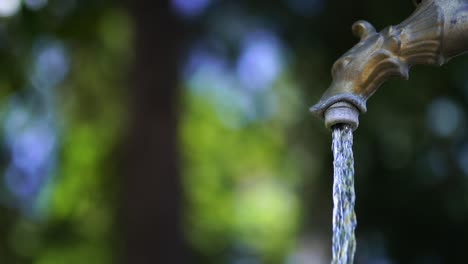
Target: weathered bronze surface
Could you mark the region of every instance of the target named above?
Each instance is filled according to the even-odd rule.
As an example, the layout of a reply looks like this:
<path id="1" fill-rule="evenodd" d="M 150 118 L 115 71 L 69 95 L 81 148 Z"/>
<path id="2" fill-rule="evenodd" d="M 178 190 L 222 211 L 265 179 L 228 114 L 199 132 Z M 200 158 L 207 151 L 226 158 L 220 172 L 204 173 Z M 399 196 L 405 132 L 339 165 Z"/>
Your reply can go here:
<path id="1" fill-rule="evenodd" d="M 410 67 L 416 64 L 430 64 L 441 65 L 447 62 L 452 58 L 468 51 L 468 0 L 424 0 L 415 2 L 417 7 L 413 14 L 399 25 L 387 27 L 380 32 L 376 31 L 370 23 L 365 21 L 357 21 L 352 27 L 352 32 L 360 38 L 360 42 L 338 59 L 332 67 L 333 82 L 329 88 L 324 94 L 319 102 L 310 109 L 313 113 L 323 118 L 325 113 L 328 108 L 338 102 L 347 102 L 355 106 L 361 113 L 366 112 L 366 101 L 378 88 L 386 80 L 391 77 L 397 77 L 408 79 Z"/>

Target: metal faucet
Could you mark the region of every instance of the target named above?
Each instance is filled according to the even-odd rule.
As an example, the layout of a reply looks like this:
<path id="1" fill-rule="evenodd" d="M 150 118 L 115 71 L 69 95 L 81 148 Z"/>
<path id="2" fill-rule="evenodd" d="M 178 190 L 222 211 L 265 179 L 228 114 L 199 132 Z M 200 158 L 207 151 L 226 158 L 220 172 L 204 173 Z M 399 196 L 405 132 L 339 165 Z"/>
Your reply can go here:
<path id="1" fill-rule="evenodd" d="M 375 92 L 381 84 L 391 77 L 399 77 L 407 80 L 409 76 L 408 72 L 411 66 L 418 64 L 430 64 L 441 65 L 448 62 L 452 58 L 468 51 L 468 0 L 413 0 L 417 8 L 411 16 L 398 25 L 385 28 L 381 32 L 377 32 L 369 22 L 361 20 L 354 23 L 352 27 L 352 32 L 360 38 L 360 42 L 339 58 L 332 67 L 333 82 L 323 95 L 319 102 L 310 108 L 311 112 L 324 119 L 326 128 L 330 128 L 338 124 L 347 124 L 356 129 L 359 124 L 359 114 L 367 111 L 366 102 Z"/>

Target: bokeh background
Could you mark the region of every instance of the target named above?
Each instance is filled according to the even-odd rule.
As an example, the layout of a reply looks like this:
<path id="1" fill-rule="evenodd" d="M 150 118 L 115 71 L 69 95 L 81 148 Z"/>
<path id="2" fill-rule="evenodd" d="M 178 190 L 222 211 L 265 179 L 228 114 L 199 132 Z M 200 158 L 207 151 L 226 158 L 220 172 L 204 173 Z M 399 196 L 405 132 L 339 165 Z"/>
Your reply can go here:
<path id="1" fill-rule="evenodd" d="M 411 1 L 265 0 L 127 0 L 0 0 L 0 263 L 13 264 L 33 263 L 40 264 L 173 263 L 284 264 L 329 263 L 331 242 L 332 178 L 331 136 L 320 121 L 308 114 L 308 107 L 317 101 L 330 82 L 330 69 L 335 59 L 357 42 L 349 30 L 354 20 L 367 19 L 378 29 L 401 22 L 415 9 Z M 468 241 L 468 57 L 459 57 L 442 67 L 418 66 L 411 70 L 409 81 L 393 80 L 384 84 L 368 103 L 369 112 L 361 117 L 361 124 L 355 135 L 357 214 L 358 218 L 356 263 L 464 263 Z"/>

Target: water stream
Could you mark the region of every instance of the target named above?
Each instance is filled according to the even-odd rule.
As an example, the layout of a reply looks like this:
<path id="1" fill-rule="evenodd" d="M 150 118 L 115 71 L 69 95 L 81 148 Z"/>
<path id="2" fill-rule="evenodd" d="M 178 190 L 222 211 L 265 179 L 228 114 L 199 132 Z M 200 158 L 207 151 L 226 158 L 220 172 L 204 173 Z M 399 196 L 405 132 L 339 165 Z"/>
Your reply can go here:
<path id="1" fill-rule="evenodd" d="M 352 148 L 353 140 L 353 136 L 351 127 L 347 125 L 334 126 L 333 133 L 333 138 L 332 149 L 334 157 L 334 164 L 333 203 L 334 203 L 333 214 L 333 228 L 332 251 L 332 264 L 349 264 L 353 263 L 356 246 L 356 242 L 354 232 L 357 223 L 354 208 L 355 201 L 354 180 L 354 161 Z"/>

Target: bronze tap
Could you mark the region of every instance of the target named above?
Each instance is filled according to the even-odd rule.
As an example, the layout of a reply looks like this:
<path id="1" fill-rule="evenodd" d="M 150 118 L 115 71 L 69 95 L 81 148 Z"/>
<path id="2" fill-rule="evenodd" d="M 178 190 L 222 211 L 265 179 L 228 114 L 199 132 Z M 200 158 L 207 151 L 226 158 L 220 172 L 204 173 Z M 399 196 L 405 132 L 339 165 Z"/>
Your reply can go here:
<path id="1" fill-rule="evenodd" d="M 363 20 L 355 22 L 352 27 L 352 32 L 360 38 L 360 42 L 339 58 L 332 67 L 332 84 L 325 92 L 319 102 L 310 108 L 312 112 L 325 120 L 325 124 L 329 129 L 334 125 L 342 123 L 351 125 L 355 130 L 358 125 L 358 114 L 367 112 L 366 101 L 378 88 L 381 84 L 391 77 L 409 78 L 408 72 L 411 66 L 418 64 L 430 64 L 441 65 L 447 62 L 452 58 L 468 51 L 468 0 L 423 0 L 415 1 L 416 9 L 411 16 L 398 25 L 385 28 L 381 32 L 377 32 L 371 24 Z"/>

